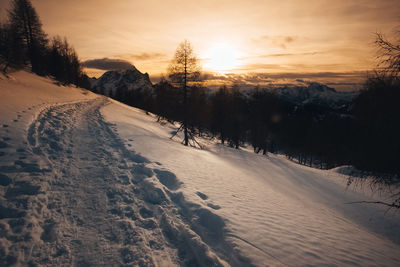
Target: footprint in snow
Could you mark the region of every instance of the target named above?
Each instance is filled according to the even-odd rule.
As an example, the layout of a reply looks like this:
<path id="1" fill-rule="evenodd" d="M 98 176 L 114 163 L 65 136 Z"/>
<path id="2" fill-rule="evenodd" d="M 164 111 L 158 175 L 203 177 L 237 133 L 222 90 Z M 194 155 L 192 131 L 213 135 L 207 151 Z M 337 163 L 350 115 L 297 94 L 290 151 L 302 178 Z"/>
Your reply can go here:
<path id="1" fill-rule="evenodd" d="M 219 210 L 221 207 L 218 205 L 211 203 L 207 203 L 207 206 L 215 210 Z"/>
<path id="2" fill-rule="evenodd" d="M 161 250 L 163 247 L 164 246 L 160 243 L 156 241 L 152 240 L 151 239 L 148 243 L 150 248 L 153 249 L 157 250 Z"/>
<path id="3" fill-rule="evenodd" d="M 116 215 L 122 218 L 124 217 L 124 214 L 122 210 L 118 208 L 112 208 L 114 209 L 110 209 L 109 212 L 114 215 Z"/>
<path id="4" fill-rule="evenodd" d="M 132 167 L 131 172 L 133 174 L 134 178 L 141 179 L 142 179 L 153 176 L 153 171 L 149 168 L 145 167 L 144 165 L 140 164 L 141 165 L 136 165 Z"/>
<path id="5" fill-rule="evenodd" d="M 204 208 L 194 211 L 194 213 L 197 217 L 197 221 L 200 225 L 204 227 L 210 232 L 216 235 L 222 235 L 224 227 L 225 227 L 225 223 L 223 219 L 209 210 L 207 209 L 202 209 Z"/>
<path id="6" fill-rule="evenodd" d="M 197 191 L 196 194 L 203 200 L 207 200 L 208 198 L 209 197 L 205 194 L 201 192 Z M 221 207 L 218 205 L 211 203 L 207 203 L 207 206 L 215 210 L 219 210 Z"/>
<path id="7" fill-rule="evenodd" d="M 130 218 L 132 220 L 137 220 L 137 218 L 133 209 L 129 206 L 128 206 L 126 207 L 125 207 L 124 211 L 124 215 L 128 218 Z"/>
<path id="8" fill-rule="evenodd" d="M 130 156 L 130 158 L 133 162 L 138 163 L 148 163 L 151 162 L 144 157 L 138 154 L 136 154 L 132 153 Z"/>
<path id="9" fill-rule="evenodd" d="M 26 212 L 22 210 L 15 209 L 13 208 L 5 207 L 0 204 L 0 219 L 9 218 L 21 218 L 25 216 L 26 214 Z"/>
<path id="10" fill-rule="evenodd" d="M 179 182 L 175 174 L 169 171 L 163 170 L 154 169 L 154 173 L 155 172 L 158 179 L 161 183 L 169 189 L 171 190 L 175 190 L 179 188 L 182 183 L 183 182 Z"/>
<path id="11" fill-rule="evenodd" d="M 120 250 L 121 257 L 124 263 L 127 264 L 133 262 L 137 257 L 137 255 L 131 250 L 127 248 L 124 248 Z"/>
<path id="12" fill-rule="evenodd" d="M 11 182 L 11 180 L 7 175 L 0 173 L 0 185 L 4 186 L 8 186 Z"/>
<path id="13" fill-rule="evenodd" d="M 137 225 L 141 226 L 142 228 L 150 230 L 155 229 L 157 228 L 157 224 L 154 220 L 150 219 L 146 219 L 148 220 L 139 221 L 138 220 Z"/>
<path id="14" fill-rule="evenodd" d="M 40 189 L 42 188 L 38 185 L 34 185 L 30 183 L 25 181 L 20 181 L 22 182 L 15 183 L 15 187 L 9 187 L 6 192 L 5 197 L 9 200 L 18 197 L 26 195 L 28 196 L 32 196 L 40 194 L 41 193 Z"/>
<path id="15" fill-rule="evenodd" d="M 21 233 L 24 228 L 25 224 L 26 224 L 26 220 L 23 218 L 15 218 L 17 219 L 12 219 L 8 221 L 8 223 L 10 227 L 11 228 L 13 233 L 17 233 L 17 234 Z"/>
<path id="16" fill-rule="evenodd" d="M 195 193 L 200 197 L 200 198 L 204 200 L 208 199 L 208 196 L 207 195 L 203 193 L 198 191 L 198 192 Z"/>
<path id="17" fill-rule="evenodd" d="M 0 149 L 3 148 L 7 148 L 8 146 L 8 144 L 6 142 L 2 141 L 0 141 Z"/>
<path id="18" fill-rule="evenodd" d="M 55 222 L 51 220 L 47 221 L 46 221 L 45 225 L 43 225 L 43 231 L 40 238 L 45 242 L 49 242 L 51 243 L 56 241 L 57 239 L 57 226 Z"/>
<path id="19" fill-rule="evenodd" d="M 139 210 L 139 212 L 142 218 L 146 219 L 149 218 L 153 217 L 153 213 L 152 211 L 147 209 L 143 207 Z"/>
<path id="20" fill-rule="evenodd" d="M 119 178 L 119 182 L 124 185 L 128 185 L 130 184 L 130 180 L 128 176 L 126 175 L 120 175 Z"/>

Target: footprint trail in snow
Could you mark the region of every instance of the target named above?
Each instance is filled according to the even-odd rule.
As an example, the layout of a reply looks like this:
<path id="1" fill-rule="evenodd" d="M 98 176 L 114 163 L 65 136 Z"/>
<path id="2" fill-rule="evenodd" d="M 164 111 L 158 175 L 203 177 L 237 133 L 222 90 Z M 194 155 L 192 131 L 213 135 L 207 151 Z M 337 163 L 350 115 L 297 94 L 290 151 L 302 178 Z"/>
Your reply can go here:
<path id="1" fill-rule="evenodd" d="M 224 221 L 206 209 L 194 204 L 187 203 L 181 193 L 176 191 L 181 185 L 174 174 L 149 161 L 140 155 L 126 149 L 111 125 L 104 121 L 99 109 L 108 103 L 104 97 L 93 100 L 53 106 L 43 110 L 29 128 L 27 139 L 27 149 L 18 151 L 13 155 L 8 155 L 17 160 L 0 167 L 2 185 L 7 186 L 5 195 L 7 202 L 0 205 L 2 217 L 1 231 L 8 241 L 0 245 L 3 252 L 2 261 L 9 265 L 14 263 L 51 266 L 200 266 L 208 266 L 241 265 L 249 262 L 235 254 L 233 250 L 224 240 Z M 206 242 L 213 239 L 212 249 Z M 6 141 L 1 141 L 0 146 L 7 147 Z M 233 256 L 228 259 L 224 255 Z"/>

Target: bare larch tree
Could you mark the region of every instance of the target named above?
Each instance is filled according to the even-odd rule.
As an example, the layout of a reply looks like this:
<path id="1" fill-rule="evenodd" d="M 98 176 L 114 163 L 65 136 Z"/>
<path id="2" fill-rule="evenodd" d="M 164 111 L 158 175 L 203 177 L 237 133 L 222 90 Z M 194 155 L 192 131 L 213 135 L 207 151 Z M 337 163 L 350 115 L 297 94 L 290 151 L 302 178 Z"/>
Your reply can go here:
<path id="1" fill-rule="evenodd" d="M 199 80 L 200 72 L 200 68 L 199 61 L 194 52 L 192 46 L 188 40 L 184 40 L 177 48 L 173 59 L 170 64 L 168 70 L 169 77 L 174 84 L 182 89 L 183 97 L 183 121 L 180 128 L 184 130 L 184 145 L 188 146 L 189 142 L 188 123 L 188 92 L 191 84 Z"/>

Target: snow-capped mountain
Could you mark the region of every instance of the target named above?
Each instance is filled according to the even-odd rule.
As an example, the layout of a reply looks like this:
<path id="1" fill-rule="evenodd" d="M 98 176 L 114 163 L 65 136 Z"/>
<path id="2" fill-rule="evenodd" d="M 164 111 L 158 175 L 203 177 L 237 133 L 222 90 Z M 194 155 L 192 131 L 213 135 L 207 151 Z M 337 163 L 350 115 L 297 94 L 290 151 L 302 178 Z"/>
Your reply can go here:
<path id="1" fill-rule="evenodd" d="M 321 106 L 328 106 L 333 108 L 337 108 L 350 103 L 350 102 L 357 94 L 357 92 L 337 92 L 335 89 L 319 83 L 312 82 L 305 86 L 301 86 L 297 85 L 279 87 L 272 89 L 272 92 L 278 95 L 283 99 L 292 103 L 300 105 L 313 104 Z"/>
<path id="2" fill-rule="evenodd" d="M 100 78 L 91 80 L 91 85 L 93 89 L 98 92 L 107 96 L 111 96 L 115 94 L 118 89 L 123 90 L 130 91 L 135 90 L 152 92 L 153 89 L 152 84 L 147 73 L 142 73 L 133 66 L 132 68 L 124 70 L 118 70 L 105 72 Z"/>

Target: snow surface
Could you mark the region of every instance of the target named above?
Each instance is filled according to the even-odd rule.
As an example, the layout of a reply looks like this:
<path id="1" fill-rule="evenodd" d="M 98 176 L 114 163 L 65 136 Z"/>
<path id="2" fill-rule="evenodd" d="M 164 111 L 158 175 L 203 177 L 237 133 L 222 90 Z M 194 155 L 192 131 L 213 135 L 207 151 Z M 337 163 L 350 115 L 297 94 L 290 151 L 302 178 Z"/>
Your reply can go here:
<path id="1" fill-rule="evenodd" d="M 50 80 L 24 72 L 17 72 L 9 79 L 0 76 L 0 265 L 91 266 L 300 266 L 308 265 L 367 266 L 400 266 L 400 214 L 377 205 L 345 204 L 353 201 L 385 199 L 386 195 L 373 194 L 369 188 L 346 187 L 347 178 L 340 170 L 324 171 L 301 166 L 275 155 L 261 156 L 245 149 L 236 150 L 203 140 L 208 145 L 202 150 L 181 146 L 179 137 L 169 138 L 176 127 L 157 124 L 155 116 L 78 88 L 58 86 Z"/>
<path id="2" fill-rule="evenodd" d="M 200 208 L 206 208 L 222 218 L 226 225 L 223 235 L 239 252 L 244 257 L 257 266 L 274 265 L 314 265 L 329 264 L 342 266 L 347 265 L 398 265 L 400 258 L 399 249 L 400 239 L 399 230 L 400 222 L 398 213 L 386 213 L 386 208 L 373 205 L 351 205 L 345 203 L 362 200 L 373 200 L 375 196 L 366 188 L 362 190 L 347 188 L 347 177 L 334 172 L 318 170 L 298 165 L 279 156 L 271 155 L 267 157 L 255 154 L 250 151 L 237 150 L 215 144 L 209 144 L 205 150 L 189 148 L 179 145 L 179 140 L 174 141 L 169 139 L 174 128 L 160 127 L 152 116 L 147 116 L 141 111 L 115 102 L 102 110 L 106 119 L 116 124 L 120 136 L 124 139 L 126 144 L 153 162 L 161 162 L 163 167 L 176 175 L 178 181 L 182 182 L 181 190 L 188 202 L 200 204 Z"/>

